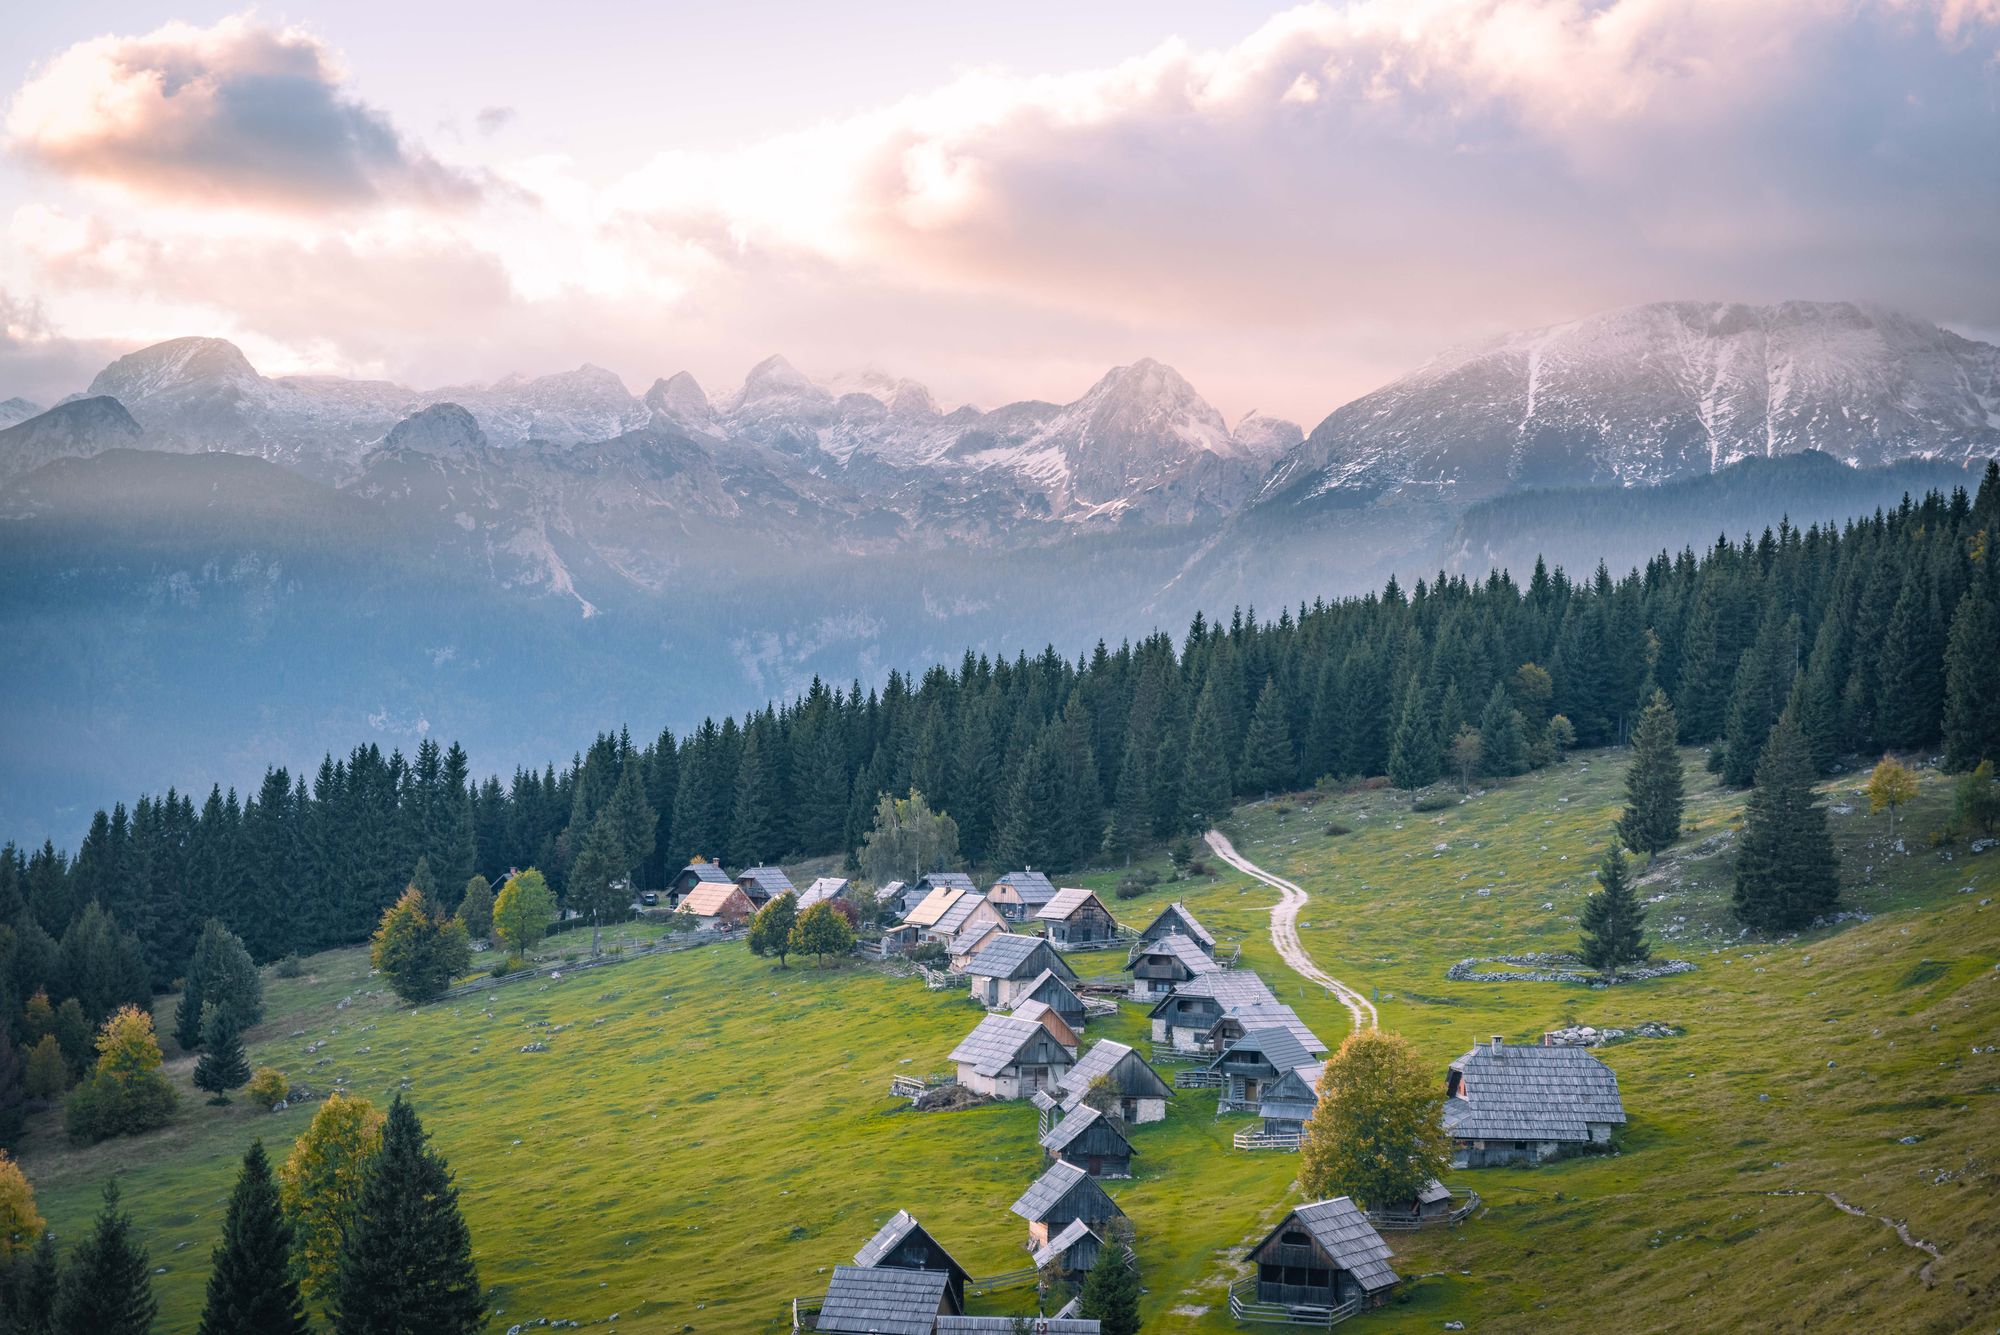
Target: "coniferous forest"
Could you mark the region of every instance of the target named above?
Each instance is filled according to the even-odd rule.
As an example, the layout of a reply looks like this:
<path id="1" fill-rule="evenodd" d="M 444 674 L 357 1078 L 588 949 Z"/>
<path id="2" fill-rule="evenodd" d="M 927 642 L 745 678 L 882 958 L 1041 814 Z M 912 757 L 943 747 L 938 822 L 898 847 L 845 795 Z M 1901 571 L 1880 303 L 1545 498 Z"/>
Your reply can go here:
<path id="1" fill-rule="evenodd" d="M 1934 493 L 1845 527 L 1790 528 L 1655 559 L 1618 580 L 1602 567 L 1581 581 L 1538 564 L 1524 585 L 1506 573 L 1389 585 L 1378 595 L 1214 622 L 1197 617 L 1180 642 L 1164 632 L 1069 662 L 1052 650 L 1008 660 L 977 655 L 869 690 L 816 683 L 799 699 L 639 742 L 623 732 L 600 736 L 565 766 L 479 779 L 462 748 L 425 741 L 411 757 L 364 745 L 305 774 L 274 766 L 254 792 L 156 793 L 98 814 L 73 855 L 52 846 L 0 851 L 0 1005 L 12 1016 L 35 991 L 80 999 L 93 1021 L 181 975 L 208 918 L 224 922 L 260 961 L 365 940 L 423 862 L 446 910 L 475 873 L 496 882 L 512 867 L 541 867 L 560 896 L 599 819 L 651 820 L 650 851 L 633 871 L 640 887 L 657 887 L 694 855 L 738 865 L 854 850 L 882 793 L 919 789 L 957 820 L 962 856 L 976 864 L 1070 870 L 1192 831 L 1239 799 L 1335 779 L 1383 775 L 1412 790 L 1471 770 L 1498 777 L 1551 761 L 1564 747 L 1620 744 L 1657 688 L 1672 701 L 1682 744 L 1711 746 L 1710 763 L 1729 783 L 1749 785 L 1774 724 L 1788 708 L 1818 771 L 1852 755 L 1937 746 L 1953 770 L 2000 757 L 2000 573 L 1991 552 L 2000 532 L 2000 464 L 1972 495 Z"/>

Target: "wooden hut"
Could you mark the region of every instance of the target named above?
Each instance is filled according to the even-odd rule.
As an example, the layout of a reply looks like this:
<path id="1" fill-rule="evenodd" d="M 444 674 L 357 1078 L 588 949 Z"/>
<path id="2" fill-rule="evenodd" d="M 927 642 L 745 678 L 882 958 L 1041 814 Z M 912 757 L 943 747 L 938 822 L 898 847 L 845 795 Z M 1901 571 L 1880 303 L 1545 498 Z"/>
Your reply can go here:
<path id="1" fill-rule="evenodd" d="M 1444 1122 L 1455 1143 L 1454 1167 L 1476 1167 L 1516 1162 L 1539 1162 L 1570 1148 L 1609 1142 L 1614 1129 L 1626 1121 L 1615 1073 L 1588 1050 L 1564 1046 L 1509 1045 L 1497 1034 L 1486 1044 L 1475 1043 L 1470 1051 L 1451 1064 L 1446 1080 Z"/>
<path id="2" fill-rule="evenodd" d="M 920 941 L 937 943 L 948 947 L 963 931 L 983 923 L 991 924 L 1005 930 L 1006 924 L 997 911 L 977 891 L 949 886 L 942 886 L 929 892 L 905 917 L 903 925 L 916 928 Z"/>
<path id="3" fill-rule="evenodd" d="M 1079 1035 L 1085 1030 L 1087 1022 L 1087 1010 L 1081 998 L 1064 978 L 1075 979 L 1064 964 L 1060 973 L 1054 968 L 1046 969 L 1028 982 L 1016 1003 L 1030 999 L 1040 1001 L 1052 1007 Z"/>
<path id="4" fill-rule="evenodd" d="M 846 878 L 820 877 L 815 879 L 807 889 L 799 895 L 798 909 L 801 914 L 820 903 L 836 900 L 845 900 L 849 897 L 850 883 Z"/>
<path id="5" fill-rule="evenodd" d="M 855 1266 L 836 1267 L 811 1329 L 844 1335 L 930 1335 L 942 1315 L 957 1314 L 961 1308 L 954 1298 L 949 1275 L 943 1271 Z"/>
<path id="6" fill-rule="evenodd" d="M 1052 1164 L 1010 1208 L 1012 1212 L 1026 1220 L 1032 1247 L 1041 1248 L 1073 1221 L 1080 1219 L 1099 1233 L 1111 1220 L 1124 1218 L 1123 1212 L 1096 1181 L 1080 1168 L 1063 1160 Z"/>
<path id="7" fill-rule="evenodd" d="M 1291 1006 L 1275 1001 L 1249 1003 L 1232 1007 L 1220 1015 L 1204 1037 L 1202 1046 L 1205 1051 L 1218 1052 L 1253 1029 L 1282 1028 L 1288 1031 L 1311 1056 L 1322 1057 L 1329 1051 L 1328 1046 L 1308 1027 Z"/>
<path id="8" fill-rule="evenodd" d="M 783 870 L 774 866 L 759 866 L 750 868 L 738 874 L 736 883 L 757 907 L 762 907 L 765 903 L 786 893 L 798 894 L 797 889 Z"/>
<path id="9" fill-rule="evenodd" d="M 699 927 L 715 929 L 739 926 L 755 913 L 755 907 L 743 890 L 732 881 L 717 882 L 704 880 L 697 883 L 680 905 L 678 910 L 694 916 Z"/>
<path id="10" fill-rule="evenodd" d="M 954 889 L 977 893 L 976 885 L 968 874 L 961 872 L 939 871 L 922 874 L 913 884 L 912 888 L 919 899 L 939 889 Z"/>
<path id="11" fill-rule="evenodd" d="M 1117 940 L 1118 925 L 1107 907 L 1088 889 L 1067 888 L 1059 890 L 1033 917 L 1044 927 L 1051 942 L 1060 948 L 1094 945 Z"/>
<path id="12" fill-rule="evenodd" d="M 1258 1109 L 1266 1136 L 1299 1136 L 1317 1108 L 1317 1083 L 1324 1069 L 1322 1063 L 1312 1063 L 1287 1070 L 1263 1089 Z"/>
<path id="13" fill-rule="evenodd" d="M 1070 1053 L 1073 1058 L 1077 1055 L 1080 1045 L 1080 1036 L 1055 1009 L 1045 1003 L 1031 999 L 1025 999 L 1016 1005 L 1010 1013 L 1015 1017 L 1030 1020 L 1043 1025 Z"/>
<path id="14" fill-rule="evenodd" d="M 1076 975 L 1057 952 L 1043 938 L 1014 934 L 992 936 L 982 948 L 967 961 L 964 971 L 969 980 L 972 997 L 991 1009 L 1008 1009 L 1025 998 L 1029 988 L 1044 972 L 1053 973 L 1071 985 L 1076 981 Z"/>
<path id="15" fill-rule="evenodd" d="M 1004 924 L 981 919 L 970 924 L 952 938 L 947 948 L 952 971 L 962 972 L 968 967 L 974 957 L 998 936 L 1007 934 Z"/>
<path id="16" fill-rule="evenodd" d="M 987 891 L 987 897 L 1008 921 L 1017 923 L 1032 919 L 1058 892 L 1045 874 L 1031 870 L 1008 873 L 997 879 Z"/>
<path id="17" fill-rule="evenodd" d="M 1128 1124 L 1137 1125 L 1164 1120 L 1173 1088 L 1129 1045 L 1106 1039 L 1098 1042 L 1063 1076 L 1060 1083 L 1064 1107 L 1072 1109 L 1081 1104 L 1091 1085 L 1100 1077 L 1108 1078 L 1119 1093 L 1119 1116 Z"/>
<path id="18" fill-rule="evenodd" d="M 1067 1112 L 1060 1121 L 1039 1139 L 1049 1157 L 1081 1168 L 1092 1177 L 1129 1177 L 1134 1152 L 1129 1140 L 1114 1119 L 1106 1117 L 1095 1108 L 1080 1105 Z"/>
<path id="19" fill-rule="evenodd" d="M 1288 1030 L 1274 1027 L 1252 1030 L 1230 1044 L 1209 1064 L 1209 1070 L 1223 1077 L 1223 1102 L 1241 1107 L 1255 1108 L 1260 1105 L 1265 1091 L 1276 1085 L 1282 1077 L 1311 1062 L 1311 1057 Z"/>
<path id="20" fill-rule="evenodd" d="M 1097 1264 L 1103 1249 L 1102 1238 L 1082 1220 L 1072 1221 L 1033 1254 L 1035 1266 L 1045 1272 L 1052 1267 L 1073 1284 L 1078 1283 Z"/>
<path id="21" fill-rule="evenodd" d="M 1196 1052 L 1204 1050 L 1210 1032 L 1225 1014 L 1255 1004 L 1279 1004 L 1267 984 L 1256 974 L 1245 968 L 1196 976 L 1156 1002 L 1151 1011 L 1153 1042 L 1169 1043 L 1175 1051 Z"/>
<path id="22" fill-rule="evenodd" d="M 677 873 L 668 885 L 669 901 L 678 904 L 699 884 L 733 884 L 733 880 L 719 864 L 696 860 L 687 865 Z"/>
<path id="23" fill-rule="evenodd" d="M 1388 1264 L 1392 1252 L 1358 1206 L 1346 1196 L 1298 1206 L 1246 1257 L 1255 1267 L 1256 1302 L 1317 1309 L 1357 1308 L 1378 1305 L 1401 1279 Z"/>
<path id="24" fill-rule="evenodd" d="M 899 880 L 892 880 L 878 889 L 877 901 L 883 909 L 900 920 L 921 900 L 922 895 L 915 892 L 909 883 Z"/>
<path id="25" fill-rule="evenodd" d="M 1172 992 L 1192 978 L 1220 971 L 1220 967 L 1192 938 L 1176 933 L 1169 933 L 1150 942 L 1136 945 L 1130 953 L 1125 967 L 1133 976 L 1130 995 L 1136 1000 L 1153 1001 Z"/>
<path id="26" fill-rule="evenodd" d="M 947 1275 L 954 1310 L 963 1310 L 965 1287 L 970 1278 L 968 1272 L 905 1210 L 900 1210 L 855 1254 L 854 1263 L 857 1267 L 941 1272 Z"/>
<path id="27" fill-rule="evenodd" d="M 976 1093 L 999 1099 L 1021 1098 L 1036 1090 L 1057 1088 L 1062 1075 L 1075 1063 L 1071 1054 L 1044 1025 L 1035 1021 L 1001 1013 L 986 1016 L 947 1058 L 957 1066 L 957 1082 Z"/>
<path id="28" fill-rule="evenodd" d="M 1212 959 L 1217 951 L 1214 938 L 1198 921 L 1182 902 L 1177 901 L 1168 905 L 1140 934 L 1134 949 L 1154 942 L 1165 936 L 1175 934 L 1187 937 Z"/>

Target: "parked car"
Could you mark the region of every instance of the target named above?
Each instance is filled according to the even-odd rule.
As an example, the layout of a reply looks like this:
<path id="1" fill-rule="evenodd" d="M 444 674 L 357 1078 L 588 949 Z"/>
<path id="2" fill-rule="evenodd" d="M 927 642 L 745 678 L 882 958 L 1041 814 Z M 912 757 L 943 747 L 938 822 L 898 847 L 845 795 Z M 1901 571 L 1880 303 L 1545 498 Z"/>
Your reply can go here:
<path id="1" fill-rule="evenodd" d="M 656 907 L 659 903 L 659 895 L 655 892 L 647 891 L 640 894 L 640 903 L 645 907 Z"/>

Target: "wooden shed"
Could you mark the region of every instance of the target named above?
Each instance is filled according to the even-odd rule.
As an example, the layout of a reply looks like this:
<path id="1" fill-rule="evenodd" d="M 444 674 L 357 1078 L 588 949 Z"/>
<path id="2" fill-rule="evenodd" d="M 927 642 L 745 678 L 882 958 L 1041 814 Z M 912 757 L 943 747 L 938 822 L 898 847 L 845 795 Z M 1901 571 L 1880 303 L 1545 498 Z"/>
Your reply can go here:
<path id="1" fill-rule="evenodd" d="M 846 878 L 830 877 L 819 877 L 798 897 L 798 909 L 801 914 L 820 903 L 848 899 L 850 890 L 850 883 Z"/>
<path id="2" fill-rule="evenodd" d="M 1008 873 L 997 879 L 987 891 L 987 897 L 1009 922 L 1029 921 L 1057 894 L 1056 888 L 1045 874 L 1031 870 Z"/>
<path id="3" fill-rule="evenodd" d="M 1121 1042 L 1105 1039 L 1095 1044 L 1061 1079 L 1064 1108 L 1073 1108 L 1081 1104 L 1091 1085 L 1100 1077 L 1108 1078 L 1119 1094 L 1119 1116 L 1129 1124 L 1138 1125 L 1164 1120 L 1173 1089 L 1135 1049 Z"/>
<path id="4" fill-rule="evenodd" d="M 1289 1031 L 1277 1027 L 1252 1030 L 1233 1042 L 1212 1060 L 1208 1070 L 1223 1077 L 1223 1102 L 1253 1109 L 1260 1105 L 1265 1092 L 1299 1067 L 1311 1065 L 1311 1056 Z"/>
<path id="5" fill-rule="evenodd" d="M 1080 1105 L 1067 1112 L 1059 1122 L 1041 1137 L 1040 1142 L 1049 1157 L 1081 1168 L 1092 1177 L 1129 1177 L 1134 1150 L 1118 1123 L 1092 1107 Z"/>
<path id="6" fill-rule="evenodd" d="M 1170 993 L 1192 978 L 1220 971 L 1220 966 L 1192 938 L 1176 933 L 1169 933 L 1150 942 L 1136 945 L 1130 953 L 1125 967 L 1133 976 L 1131 995 L 1136 1000 L 1152 1001 Z"/>
<path id="7" fill-rule="evenodd" d="M 947 1277 L 955 1311 L 963 1309 L 965 1287 L 970 1278 L 968 1272 L 905 1210 L 899 1210 L 855 1255 L 854 1264 L 859 1267 L 943 1272 Z"/>
<path id="8" fill-rule="evenodd" d="M 773 866 L 760 866 L 747 869 L 736 876 L 736 883 L 756 906 L 760 907 L 785 893 L 797 894 L 797 889 L 783 869 Z"/>
<path id="9" fill-rule="evenodd" d="M 810 1329 L 842 1335 L 931 1335 L 940 1316 L 959 1312 L 947 1274 L 941 1271 L 853 1266 L 836 1267 Z"/>
<path id="10" fill-rule="evenodd" d="M 706 928 L 724 928 L 740 925 L 755 913 L 755 907 L 742 889 L 731 881 L 714 882 L 705 880 L 697 883 L 680 905 L 679 910 L 695 917 L 699 926 Z"/>
<path id="11" fill-rule="evenodd" d="M 1071 1222 L 1080 1219 L 1102 1235 L 1102 1228 L 1112 1220 L 1123 1218 L 1124 1213 L 1096 1181 L 1082 1169 L 1070 1163 L 1059 1161 L 1052 1164 L 1010 1208 L 1012 1212 L 1026 1220 L 1032 1247 L 1041 1248 Z"/>
<path id="12" fill-rule="evenodd" d="M 671 902 L 678 904 L 699 884 L 733 884 L 733 880 L 719 864 L 697 860 L 688 864 L 675 875 L 667 887 Z"/>
<path id="13" fill-rule="evenodd" d="M 1259 976 L 1246 968 L 1196 976 L 1156 1002 L 1151 1011 L 1153 1042 L 1168 1043 L 1178 1052 L 1197 1052 L 1205 1049 L 1210 1031 L 1225 1014 L 1256 1004 L 1278 1004 L 1275 995 Z"/>
<path id="14" fill-rule="evenodd" d="M 1626 1120 L 1615 1072 L 1586 1049 L 1563 1046 L 1509 1045 L 1497 1034 L 1486 1044 L 1475 1042 L 1471 1050 L 1451 1064 L 1446 1080 L 1444 1122 L 1455 1143 L 1454 1167 L 1476 1167 L 1516 1162 L 1539 1162 L 1572 1147 L 1608 1143 L 1615 1128 Z"/>
<path id="15" fill-rule="evenodd" d="M 1134 950 L 1173 933 L 1188 937 L 1206 954 L 1213 958 L 1216 951 L 1215 939 L 1198 921 L 1184 903 L 1177 901 L 1168 905 L 1140 934 Z"/>
<path id="16" fill-rule="evenodd" d="M 1317 1108 L 1317 1083 L 1324 1069 L 1322 1063 L 1311 1063 L 1283 1072 L 1263 1089 L 1257 1111 L 1263 1120 L 1263 1134 L 1277 1136 L 1299 1136 Z"/>
<path id="17" fill-rule="evenodd" d="M 1031 999 L 1024 999 L 1009 1013 L 1017 1018 L 1027 1019 L 1043 1025 L 1074 1057 L 1080 1048 L 1080 1037 L 1076 1032 L 1058 1012 L 1045 1003 Z"/>
<path id="18" fill-rule="evenodd" d="M 1358 1206 L 1346 1196 L 1297 1206 L 1246 1258 L 1256 1267 L 1255 1286 L 1257 1302 L 1320 1309 L 1357 1308 L 1378 1305 L 1401 1279 L 1388 1264 L 1392 1252 Z"/>
<path id="19" fill-rule="evenodd" d="M 1034 920 L 1043 925 L 1051 942 L 1061 948 L 1094 945 L 1117 940 L 1118 924 L 1108 908 L 1088 889 L 1066 888 L 1060 890 L 1034 916 Z"/>
<path id="20" fill-rule="evenodd" d="M 1103 1242 L 1100 1236 L 1080 1219 L 1072 1221 L 1034 1253 L 1034 1262 L 1038 1269 L 1047 1270 L 1052 1266 L 1074 1284 L 1094 1268 L 1102 1254 Z"/>
<path id="21" fill-rule="evenodd" d="M 1036 1000 L 1051 1006 L 1079 1034 L 1084 1032 L 1087 1022 L 1087 1010 L 1081 998 L 1066 979 L 1075 979 L 1064 964 L 1060 974 L 1053 968 L 1047 969 L 1029 981 L 1016 1004 L 1021 1001 Z"/>
<path id="22" fill-rule="evenodd" d="M 1036 1090 L 1057 1088 L 1061 1077 L 1074 1063 L 1073 1056 L 1045 1026 L 1035 1021 L 1004 1014 L 987 1015 L 947 1058 L 956 1065 L 958 1082 L 973 1092 L 1000 1099 L 1021 1098 Z"/>
<path id="23" fill-rule="evenodd" d="M 1030 986 L 1045 972 L 1054 974 L 1073 984 L 1077 977 L 1058 952 L 1042 938 L 1009 933 L 992 937 L 963 966 L 973 998 L 991 1009 L 1009 1009 L 1027 996 Z"/>

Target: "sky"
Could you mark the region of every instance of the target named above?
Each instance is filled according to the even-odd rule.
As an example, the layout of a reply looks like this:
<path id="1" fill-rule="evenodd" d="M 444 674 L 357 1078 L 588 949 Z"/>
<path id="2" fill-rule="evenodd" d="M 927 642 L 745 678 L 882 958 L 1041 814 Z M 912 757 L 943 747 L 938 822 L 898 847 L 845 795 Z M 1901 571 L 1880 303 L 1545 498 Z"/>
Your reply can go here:
<path id="1" fill-rule="evenodd" d="M 0 393 L 51 403 L 124 351 L 177 334 L 230 337 L 267 373 L 338 373 L 433 387 L 602 364 L 635 391 L 684 369 L 720 398 L 774 351 L 818 377 L 867 367 L 923 380 L 944 403 L 1075 398 L 1108 367 L 1154 356 L 1177 367 L 1232 420 L 1253 409 L 1312 422 L 1449 347 L 1650 300 L 1845 300 L 1890 304 L 1980 338 L 2000 332 L 2000 0 L 1362 0 L 1297 7 L 1162 0 L 968 7 L 907 3 L 706 5 L 350 0 L 256 8 L 76 1 L 0 12 Z"/>

